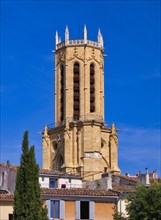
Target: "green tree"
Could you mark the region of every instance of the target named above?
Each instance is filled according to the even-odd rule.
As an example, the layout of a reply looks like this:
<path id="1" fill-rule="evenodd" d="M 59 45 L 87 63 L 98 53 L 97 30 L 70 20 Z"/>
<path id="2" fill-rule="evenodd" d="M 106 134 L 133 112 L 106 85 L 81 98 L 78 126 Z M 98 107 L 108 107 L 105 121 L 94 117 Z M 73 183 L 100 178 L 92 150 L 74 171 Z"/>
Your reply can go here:
<path id="1" fill-rule="evenodd" d="M 20 165 L 17 171 L 16 183 L 16 187 L 14 195 L 14 206 L 13 219 L 16 220 L 48 220 L 47 213 L 47 209 L 42 207 L 42 202 L 40 196 L 39 174 L 39 167 L 36 163 L 35 155 L 34 146 L 33 146 L 29 148 L 28 135 L 28 131 L 25 131 L 22 146 L 22 153 L 20 163 Z"/>
<path id="2" fill-rule="evenodd" d="M 127 199 L 128 201 L 128 203 L 126 209 L 128 213 L 129 217 L 129 219 L 134 220 L 157 220 L 161 219 L 161 184 L 153 184 L 149 187 L 141 186 L 140 185 L 136 186 L 136 192 L 129 195 Z"/>

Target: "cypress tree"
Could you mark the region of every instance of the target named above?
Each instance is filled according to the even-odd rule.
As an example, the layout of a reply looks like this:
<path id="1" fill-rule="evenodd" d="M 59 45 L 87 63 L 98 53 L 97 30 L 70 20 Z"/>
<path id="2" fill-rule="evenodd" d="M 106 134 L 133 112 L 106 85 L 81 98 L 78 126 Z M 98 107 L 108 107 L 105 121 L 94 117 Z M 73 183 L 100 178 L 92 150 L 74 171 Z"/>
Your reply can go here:
<path id="1" fill-rule="evenodd" d="M 36 163 L 35 155 L 34 146 L 33 146 L 29 148 L 28 135 L 28 131 L 25 131 L 22 146 L 22 153 L 20 162 L 20 166 L 17 171 L 16 183 L 16 187 L 14 195 L 14 206 L 13 219 L 16 220 L 46 220 L 48 219 L 47 214 L 47 209 L 42 207 L 42 202 L 40 196 L 39 174 L 39 167 Z"/>

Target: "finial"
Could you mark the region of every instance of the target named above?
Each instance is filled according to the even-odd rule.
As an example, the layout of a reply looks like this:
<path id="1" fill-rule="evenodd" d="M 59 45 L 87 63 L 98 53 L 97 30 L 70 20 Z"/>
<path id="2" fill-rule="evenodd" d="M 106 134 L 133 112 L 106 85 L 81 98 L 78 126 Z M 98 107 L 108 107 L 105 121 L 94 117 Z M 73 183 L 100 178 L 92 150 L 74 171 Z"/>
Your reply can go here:
<path id="1" fill-rule="evenodd" d="M 104 44 L 102 33 L 101 35 L 101 43 L 102 49 Z"/>
<path id="2" fill-rule="evenodd" d="M 101 34 L 100 27 L 98 30 L 98 36 L 102 35 Z"/>
<path id="3" fill-rule="evenodd" d="M 44 132 L 44 136 L 48 135 L 48 128 L 45 124 Z"/>
<path id="4" fill-rule="evenodd" d="M 56 30 L 55 40 L 55 44 L 57 49 L 57 44 L 59 43 L 58 36 L 58 32 Z"/>
<path id="5" fill-rule="evenodd" d="M 103 47 L 103 39 L 100 28 L 98 30 L 98 43 L 100 47 Z"/>
<path id="6" fill-rule="evenodd" d="M 86 25 L 84 25 L 84 42 L 86 45 L 87 41 L 87 32 Z"/>
<path id="7" fill-rule="evenodd" d="M 65 41 L 68 41 L 69 39 L 69 30 L 67 25 L 66 24 L 65 35 Z"/>
<path id="8" fill-rule="evenodd" d="M 101 39 L 101 32 L 99 27 L 98 32 L 98 43 L 100 47 Z"/>
<path id="9" fill-rule="evenodd" d="M 111 129 L 113 134 L 117 133 L 116 132 L 116 128 L 114 123 L 112 123 L 112 125 Z"/>

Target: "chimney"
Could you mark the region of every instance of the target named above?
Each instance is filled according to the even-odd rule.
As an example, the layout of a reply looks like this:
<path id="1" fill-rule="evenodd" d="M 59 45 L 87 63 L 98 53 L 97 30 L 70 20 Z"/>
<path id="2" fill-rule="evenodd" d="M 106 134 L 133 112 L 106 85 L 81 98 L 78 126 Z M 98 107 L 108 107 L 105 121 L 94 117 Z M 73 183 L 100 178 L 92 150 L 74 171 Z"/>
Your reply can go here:
<path id="1" fill-rule="evenodd" d="M 138 179 L 139 183 L 145 186 L 149 186 L 150 185 L 149 178 L 148 168 L 146 168 L 146 173 L 144 174 L 139 173 Z"/>
<path id="2" fill-rule="evenodd" d="M 11 161 L 7 160 L 7 167 L 10 167 L 10 162 Z"/>
<path id="3" fill-rule="evenodd" d="M 106 190 L 111 189 L 112 189 L 112 174 L 110 172 L 102 174 L 102 177 L 106 183 Z"/>
<path id="4" fill-rule="evenodd" d="M 145 185 L 148 186 L 150 185 L 149 179 L 149 175 L 148 168 L 144 168 L 146 169 L 145 181 Z"/>
<path id="5" fill-rule="evenodd" d="M 152 178 L 157 179 L 158 177 L 158 175 L 156 169 L 155 169 L 152 174 Z"/>

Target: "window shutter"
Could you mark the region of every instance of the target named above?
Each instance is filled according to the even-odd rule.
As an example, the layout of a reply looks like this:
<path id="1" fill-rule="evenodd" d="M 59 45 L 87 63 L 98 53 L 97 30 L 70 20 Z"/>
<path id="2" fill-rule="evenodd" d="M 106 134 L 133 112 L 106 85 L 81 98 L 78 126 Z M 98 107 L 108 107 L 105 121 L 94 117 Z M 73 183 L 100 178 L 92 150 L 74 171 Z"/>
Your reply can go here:
<path id="1" fill-rule="evenodd" d="M 48 212 L 48 217 L 50 220 L 50 214 L 51 208 L 51 204 L 50 200 L 46 200 L 46 204 Z"/>
<path id="2" fill-rule="evenodd" d="M 80 201 L 76 201 L 75 205 L 77 206 L 75 208 L 76 212 L 76 220 L 79 220 L 80 218 Z"/>
<path id="3" fill-rule="evenodd" d="M 62 200 L 60 200 L 60 219 L 64 219 L 65 217 L 65 202 Z"/>
<path id="4" fill-rule="evenodd" d="M 95 216 L 94 210 L 95 212 L 95 208 L 94 205 L 95 207 L 95 202 L 94 201 L 90 201 L 90 220 L 94 220 L 94 214 Z"/>

